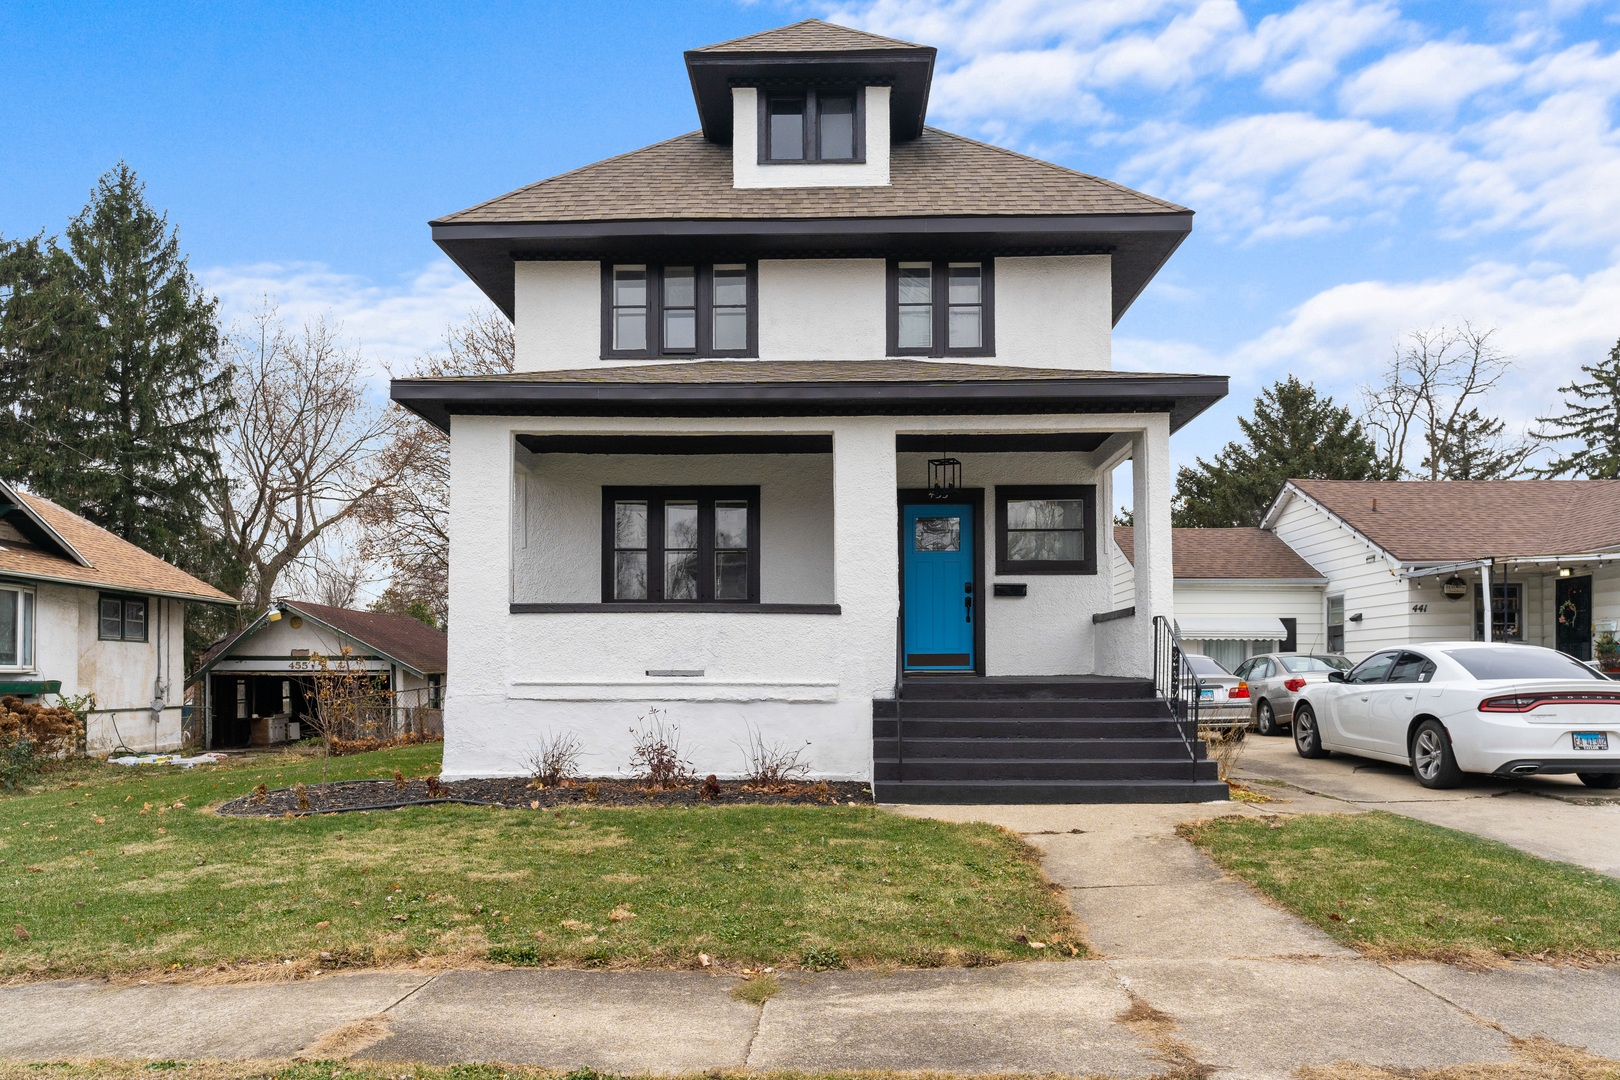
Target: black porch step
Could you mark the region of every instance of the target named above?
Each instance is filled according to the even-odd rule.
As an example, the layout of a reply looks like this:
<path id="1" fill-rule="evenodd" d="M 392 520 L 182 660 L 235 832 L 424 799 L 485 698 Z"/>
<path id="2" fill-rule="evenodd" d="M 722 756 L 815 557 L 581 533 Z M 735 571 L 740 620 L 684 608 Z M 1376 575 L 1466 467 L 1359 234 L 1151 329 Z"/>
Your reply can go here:
<path id="1" fill-rule="evenodd" d="M 903 776 L 906 782 L 951 781 L 972 781 L 988 783 L 1030 782 L 1040 781 L 1065 783 L 1095 781 L 1140 782 L 1193 782 L 1218 780 L 1217 763 L 1207 760 L 1191 761 L 1184 757 L 1179 760 L 1161 758 L 1139 759 L 1090 759 L 918 758 L 908 754 L 903 761 L 877 759 L 874 763 L 874 777 L 880 781 L 894 781 Z"/>
<path id="2" fill-rule="evenodd" d="M 874 781 L 874 796 L 879 803 L 911 804 L 1012 804 L 1115 803 L 1183 803 L 1227 800 L 1229 796 L 1227 785 L 1218 781 L 1112 781 L 1108 780 L 1056 782 L 1038 781 L 908 781 L 904 782 Z"/>
<path id="3" fill-rule="evenodd" d="M 908 736 L 903 744 L 906 760 L 932 758 L 960 758 L 1008 760 L 1031 759 L 1106 761 L 1127 759 L 1189 761 L 1188 745 L 1178 737 L 1160 738 L 996 738 L 950 737 L 936 738 Z M 879 759 L 898 758 L 899 743 L 891 734 L 874 737 L 874 756 Z M 1198 760 L 1206 757 L 1203 742 L 1194 740 L 1192 746 Z"/>
<path id="4" fill-rule="evenodd" d="M 1119 718 L 1058 718 L 1012 719 L 1007 718 L 939 719 L 915 718 L 907 712 L 901 724 L 901 733 L 908 742 L 920 738 L 981 738 L 1004 739 L 1042 738 L 1072 739 L 1081 738 L 1153 738 L 1181 740 L 1180 730 L 1167 712 L 1157 719 Z M 896 719 L 873 720 L 873 737 L 895 737 Z"/>
<path id="5" fill-rule="evenodd" d="M 907 701 L 940 700 L 1137 699 L 1154 699 L 1154 685 L 1150 679 L 1114 678 L 1099 676 L 1051 676 L 1047 677 L 940 677 L 936 678 L 908 677 L 901 682 L 902 698 Z"/>
<path id="6" fill-rule="evenodd" d="M 1043 717 L 1066 718 L 1119 718 L 1130 717 L 1160 719 L 1169 715 L 1165 702 L 1152 698 L 1104 699 L 1092 698 L 1000 699 L 925 699 L 903 698 L 899 704 L 905 718 L 1030 718 Z M 893 717 L 897 703 L 891 699 L 874 700 L 874 717 Z"/>

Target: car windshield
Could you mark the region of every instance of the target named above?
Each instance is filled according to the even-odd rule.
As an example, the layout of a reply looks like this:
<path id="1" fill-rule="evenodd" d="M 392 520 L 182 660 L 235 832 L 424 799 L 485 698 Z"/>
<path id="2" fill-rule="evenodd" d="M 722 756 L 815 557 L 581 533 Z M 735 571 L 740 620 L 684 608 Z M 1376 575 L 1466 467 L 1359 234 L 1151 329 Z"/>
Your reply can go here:
<path id="1" fill-rule="evenodd" d="M 1602 679 L 1600 675 L 1570 656 L 1550 649 L 1526 646 L 1511 648 L 1477 648 L 1449 650 L 1445 654 L 1457 662 L 1477 680 L 1568 679 Z"/>
<path id="2" fill-rule="evenodd" d="M 1342 669 L 1323 658 L 1314 656 L 1286 656 L 1279 659 L 1289 673 L 1319 673 Z"/>
<path id="3" fill-rule="evenodd" d="M 1212 658 L 1204 655 L 1188 653 L 1184 655 L 1193 672 L 1199 675 L 1222 676 L 1230 676 L 1231 673 Z"/>

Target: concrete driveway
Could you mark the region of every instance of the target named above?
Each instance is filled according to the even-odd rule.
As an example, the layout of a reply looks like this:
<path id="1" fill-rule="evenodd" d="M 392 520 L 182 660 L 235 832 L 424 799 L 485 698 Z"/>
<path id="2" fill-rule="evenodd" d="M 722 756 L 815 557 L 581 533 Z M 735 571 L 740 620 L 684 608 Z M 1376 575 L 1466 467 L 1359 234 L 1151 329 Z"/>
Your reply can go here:
<path id="1" fill-rule="evenodd" d="M 1310 760 L 1299 757 L 1289 737 L 1262 737 L 1251 734 L 1236 770 L 1237 779 L 1252 781 L 1280 781 L 1302 792 L 1339 801 L 1347 811 L 1381 809 L 1489 838 L 1543 857 L 1581 865 L 1620 878 L 1620 800 L 1612 793 L 1588 789 L 1573 777 L 1534 777 L 1510 780 L 1471 775 L 1460 788 L 1447 791 L 1428 790 L 1419 785 L 1409 768 L 1336 753 L 1326 759 Z M 1278 804 L 1277 810 L 1289 812 L 1288 804 Z"/>

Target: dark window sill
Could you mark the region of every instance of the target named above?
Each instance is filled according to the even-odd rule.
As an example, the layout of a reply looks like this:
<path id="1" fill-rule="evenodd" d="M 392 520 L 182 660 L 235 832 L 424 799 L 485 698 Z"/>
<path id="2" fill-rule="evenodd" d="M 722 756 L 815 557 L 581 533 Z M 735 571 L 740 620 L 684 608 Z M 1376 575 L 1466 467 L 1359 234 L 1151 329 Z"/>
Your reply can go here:
<path id="1" fill-rule="evenodd" d="M 508 608 L 511 614 L 567 613 L 707 613 L 841 615 L 841 606 L 837 604 L 731 603 L 725 602 L 599 603 L 511 603 Z"/>

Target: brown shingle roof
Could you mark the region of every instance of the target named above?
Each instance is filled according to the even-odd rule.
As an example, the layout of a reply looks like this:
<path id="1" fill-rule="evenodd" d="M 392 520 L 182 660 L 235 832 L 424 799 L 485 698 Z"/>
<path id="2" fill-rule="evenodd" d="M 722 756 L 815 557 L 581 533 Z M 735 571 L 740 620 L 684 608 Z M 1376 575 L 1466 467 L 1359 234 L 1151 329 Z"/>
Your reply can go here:
<path id="1" fill-rule="evenodd" d="M 1273 533 L 1257 528 L 1172 529 L 1173 579 L 1244 580 L 1321 580 L 1322 575 Z M 1127 559 L 1134 563 L 1134 528 L 1127 526 L 1114 526 L 1115 540 Z"/>
<path id="2" fill-rule="evenodd" d="M 92 565 L 86 567 L 69 558 L 27 543 L 0 542 L 0 573 L 36 580 L 62 582 L 141 593 L 160 594 L 189 600 L 234 604 L 236 599 L 50 501 L 22 491 L 14 493 L 34 513 Z"/>
<path id="3" fill-rule="evenodd" d="M 283 601 L 283 606 L 297 610 L 331 627 L 424 674 L 443 674 L 447 665 L 447 635 L 442 631 L 429 626 L 411 616 L 340 608 L 297 601 Z"/>
<path id="4" fill-rule="evenodd" d="M 543 180 L 435 221 L 434 225 L 680 219 L 799 219 L 939 216 L 1188 213 L 1184 208 L 1091 175 L 932 128 L 925 128 L 921 137 L 892 146 L 888 187 L 733 188 L 731 147 L 715 145 L 694 132 Z"/>
<path id="5" fill-rule="evenodd" d="M 1620 480 L 1362 481 L 1291 480 L 1291 484 L 1398 559 L 1408 562 L 1438 562 L 1521 556 L 1582 554 L 1620 546 Z"/>
<path id="6" fill-rule="evenodd" d="M 847 51 L 881 49 L 925 49 L 921 45 L 853 29 L 812 18 L 793 24 L 698 48 L 691 51 L 702 53 Z"/>
<path id="7" fill-rule="evenodd" d="M 1199 377 L 1168 373 L 1123 372 L 1111 370 L 1035 368 L 986 363 L 968 363 L 902 359 L 874 359 L 870 360 L 818 361 L 713 360 L 637 365 L 633 364 L 603 365 L 592 368 L 411 379 L 410 384 L 461 383 L 602 383 L 606 384 L 827 383 L 985 382 L 994 381 L 1116 379 L 1151 380 Z"/>

